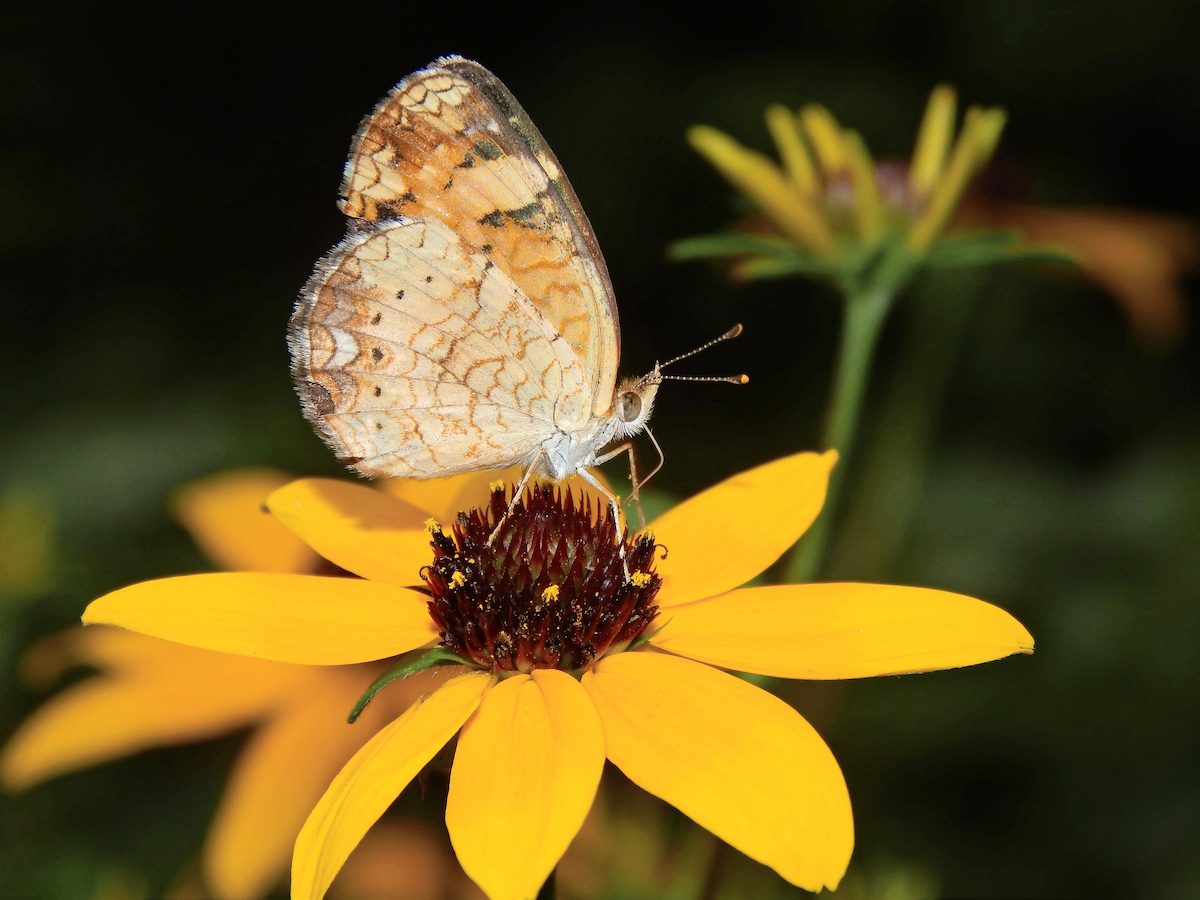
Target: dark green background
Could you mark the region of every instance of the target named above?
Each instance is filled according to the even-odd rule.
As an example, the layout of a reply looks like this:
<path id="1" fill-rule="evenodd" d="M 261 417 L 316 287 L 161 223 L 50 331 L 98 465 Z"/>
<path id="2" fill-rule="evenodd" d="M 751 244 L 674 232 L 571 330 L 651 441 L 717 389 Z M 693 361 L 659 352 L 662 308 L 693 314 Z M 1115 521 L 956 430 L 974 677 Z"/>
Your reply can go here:
<path id="1" fill-rule="evenodd" d="M 163 506 L 174 485 L 229 466 L 270 463 L 304 475 L 338 471 L 300 417 L 288 380 L 283 325 L 312 264 L 344 230 L 334 205 L 344 152 L 359 120 L 399 77 L 444 53 L 458 52 L 489 65 L 523 102 L 566 168 L 602 243 L 621 305 L 625 372 L 637 372 L 742 320 L 746 337 L 687 365 L 693 373 L 749 371 L 750 387 L 667 385 L 654 418 L 668 461 L 660 487 L 681 496 L 779 453 L 815 447 L 837 332 L 837 305 L 828 290 L 797 280 L 734 289 L 704 267 L 666 264 L 667 242 L 720 227 L 731 211 L 729 192 L 682 141 L 687 124 L 708 122 L 765 148 L 764 105 L 819 100 L 862 132 L 878 157 L 908 154 L 929 87 L 948 79 L 965 101 L 1004 105 L 1011 115 L 998 166 L 1010 191 L 1038 203 L 1122 205 L 1187 213 L 1197 210 L 1197 8 L 1188 3 L 793 3 L 790 13 L 743 3 L 718 14 L 505 4 L 349 4 L 269 18 L 246 7 L 188 18 L 163 6 L 137 13 L 100 6 L 25 4 L 0 20 L 0 488 L 37 496 L 54 510 L 55 560 L 47 589 L 0 604 L 0 734 L 6 735 L 38 701 L 12 679 L 14 655 L 33 638 L 73 622 L 88 599 L 121 584 L 203 565 Z M 851 872 L 862 883 L 898 865 L 929 872 L 946 897 L 1193 896 L 1200 894 L 1200 787 L 1197 780 L 1200 610 L 1200 357 L 1195 329 L 1173 354 L 1146 353 L 1131 339 L 1116 305 L 1095 287 L 1061 272 L 1001 267 L 980 274 L 923 278 L 906 297 L 885 337 L 832 575 L 956 589 L 995 601 L 1018 615 L 1038 638 L 1038 654 L 976 669 L 851 684 L 830 716 L 825 689 L 797 692 L 842 763 L 854 798 L 858 840 Z M 0 893 L 41 897 L 84 897 L 102 866 L 142 871 L 159 891 L 198 845 L 236 737 L 204 746 L 154 753 L 62 779 L 0 805 Z M 735 860 L 740 883 L 783 892 L 782 882 Z"/>

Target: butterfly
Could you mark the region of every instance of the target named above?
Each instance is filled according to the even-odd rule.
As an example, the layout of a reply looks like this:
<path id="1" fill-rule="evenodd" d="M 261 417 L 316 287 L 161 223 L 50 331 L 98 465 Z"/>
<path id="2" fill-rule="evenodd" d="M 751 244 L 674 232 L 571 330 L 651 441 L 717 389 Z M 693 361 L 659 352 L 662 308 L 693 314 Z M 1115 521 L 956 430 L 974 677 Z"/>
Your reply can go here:
<path id="1" fill-rule="evenodd" d="M 511 93 L 483 65 L 458 57 L 445 57 L 403 79 L 363 122 L 351 146 L 338 207 L 350 219 L 346 238 L 320 261 L 297 302 L 287 331 L 293 377 L 305 416 L 339 459 L 365 477 L 427 478 L 520 465 L 525 474 L 513 492 L 512 505 L 535 474 L 559 481 L 576 473 L 606 496 L 618 517 L 619 499 L 588 470 L 627 451 L 634 493 L 662 466 L 662 451 L 646 426 L 661 382 L 662 367 L 692 354 L 657 365 L 646 375 L 617 380 L 621 332 L 613 287 L 590 223 L 557 160 Z M 660 454 L 655 471 L 639 480 L 630 437 L 645 430 Z M 740 325 L 706 346 L 737 335 Z"/>

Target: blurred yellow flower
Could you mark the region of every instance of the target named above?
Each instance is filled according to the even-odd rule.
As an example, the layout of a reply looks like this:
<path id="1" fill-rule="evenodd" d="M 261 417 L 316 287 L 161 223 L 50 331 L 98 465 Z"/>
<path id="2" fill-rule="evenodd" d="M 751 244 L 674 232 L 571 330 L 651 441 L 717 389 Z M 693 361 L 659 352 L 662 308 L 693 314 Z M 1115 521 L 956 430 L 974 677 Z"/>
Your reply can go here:
<path id="1" fill-rule="evenodd" d="M 928 260 L 969 185 L 992 157 L 1005 123 L 1004 110 L 970 106 L 955 137 L 956 97 L 953 88 L 942 84 L 932 91 L 910 163 L 876 163 L 859 133 L 843 127 L 825 107 L 810 103 L 796 112 L 777 104 L 766 109 L 766 124 L 778 151 L 778 162 L 710 126 L 694 126 L 686 133 L 691 146 L 761 211 L 773 234 L 731 233 L 683 239 L 670 247 L 674 258 L 732 257 L 734 276 L 746 279 L 797 274 L 819 275 L 837 279 L 875 277 L 882 268 L 888 272 L 892 283 L 899 283 L 915 265 Z M 1011 244 L 984 236 L 970 251 L 981 259 L 1014 252 Z M 961 239 L 955 253 L 960 256 L 964 248 Z"/>
<path id="2" fill-rule="evenodd" d="M 291 665 L 190 648 L 119 629 L 78 627 L 46 639 L 30 648 L 21 659 L 21 676 L 32 685 L 47 687 L 69 668 L 86 665 L 99 673 L 72 686 L 42 706 L 18 729 L 0 755 L 0 776 L 7 791 L 23 791 L 51 777 L 148 749 L 199 740 L 251 726 L 256 729 L 233 769 L 205 845 L 202 864 L 208 887 L 215 896 L 248 898 L 264 895 L 283 875 L 297 833 L 312 807 L 337 771 L 387 718 L 385 710 L 372 711 L 362 728 L 330 728 L 330 722 L 342 721 L 362 691 L 381 672 L 378 664 L 335 668 Z M 291 480 L 284 473 L 250 468 L 214 476 L 180 490 L 173 504 L 175 515 L 216 564 L 231 570 L 304 573 L 329 565 L 262 508 L 268 493 Z M 406 683 L 391 701 L 394 714 L 432 685 L 433 674 Z M 295 754 L 297 745 L 309 748 L 305 754 Z"/>
<path id="3" fill-rule="evenodd" d="M 317 479 L 293 482 L 270 495 L 268 507 L 321 555 L 364 580 L 285 574 L 226 574 L 187 576 L 137 584 L 95 600 L 83 615 L 85 623 L 118 625 L 160 638 L 285 663 L 344 666 L 415 651 L 458 658 L 444 683 L 373 737 L 345 766 L 311 813 L 296 843 L 291 873 L 294 898 L 323 896 L 357 844 L 410 781 L 458 733 L 450 780 L 445 824 L 463 870 L 492 898 L 526 898 L 535 895 L 581 826 L 595 796 L 606 756 L 634 782 L 792 883 L 811 890 L 838 885 L 854 845 L 851 809 L 844 777 L 826 744 L 795 710 L 772 695 L 720 669 L 791 678 L 853 678 L 963 666 L 1033 650 L 1031 634 L 1007 613 L 982 601 L 937 590 L 874 584 L 815 584 L 737 589 L 776 561 L 819 515 L 836 454 L 801 453 L 744 472 L 666 512 L 641 534 L 621 541 L 600 505 L 541 487 L 532 490 L 490 541 L 488 536 L 507 503 L 496 491 L 487 506 L 458 517 L 450 533 L 422 529 L 425 513 L 363 485 Z M 294 743 L 292 765 L 314 750 L 309 743 Z M 420 568 L 429 593 L 407 588 Z M 413 533 L 434 546 L 418 554 Z M 553 600 L 541 595 L 551 582 L 560 589 Z M 624 571 L 646 574 L 638 585 Z"/>

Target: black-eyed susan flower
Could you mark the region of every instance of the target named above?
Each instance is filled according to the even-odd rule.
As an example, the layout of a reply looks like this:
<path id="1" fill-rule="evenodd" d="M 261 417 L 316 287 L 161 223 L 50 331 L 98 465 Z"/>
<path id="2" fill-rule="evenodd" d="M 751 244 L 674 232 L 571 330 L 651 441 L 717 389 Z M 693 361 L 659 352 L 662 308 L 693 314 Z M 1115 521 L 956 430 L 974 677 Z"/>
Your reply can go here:
<path id="1" fill-rule="evenodd" d="M 833 281 L 846 293 L 873 290 L 896 291 L 920 265 L 956 266 L 1031 256 L 1059 259 L 1060 255 L 1019 246 L 1018 235 L 990 231 L 944 239 L 944 233 L 970 184 L 990 160 L 1005 124 L 1005 112 L 998 108 L 969 107 L 955 136 L 957 100 L 953 88 L 942 84 L 932 91 L 910 161 L 875 161 L 859 133 L 843 127 L 826 107 L 809 103 L 796 112 L 777 104 L 766 109 L 766 123 L 778 153 L 778 160 L 748 148 L 729 135 L 709 126 L 694 126 L 686 134 L 691 145 L 760 212 L 760 218 L 743 221 L 728 233 L 679 240 L 670 249 L 675 258 L 731 257 L 733 276 L 744 280 L 795 275 L 817 276 Z"/>
<path id="2" fill-rule="evenodd" d="M 595 503 L 541 487 L 522 500 L 491 543 L 487 539 L 505 496 L 429 530 L 434 552 L 410 557 L 404 527 L 406 507 L 363 485 L 324 481 L 298 481 L 273 493 L 267 504 L 313 547 L 363 580 L 299 575 L 199 575 L 135 584 L 94 601 L 83 615 L 86 623 L 119 625 L 156 637 L 281 662 L 341 666 L 407 653 L 453 657 L 447 681 L 374 736 L 339 773 L 309 817 L 295 845 L 291 894 L 302 899 L 324 895 L 348 856 L 393 800 L 457 733 L 446 811 L 448 833 L 463 869 L 492 898 L 534 897 L 576 833 L 594 799 L 606 756 L 637 784 L 795 885 L 814 890 L 838 885 L 851 855 L 853 832 L 849 794 L 838 764 L 818 734 L 788 704 L 723 669 L 792 678 L 854 678 L 970 665 L 1033 649 L 1030 633 L 1008 614 L 982 601 L 937 590 L 874 584 L 814 584 L 738 589 L 773 563 L 818 516 L 836 455 L 801 453 L 742 473 L 670 510 L 637 536 L 618 535 Z M 405 587 L 415 566 L 422 568 L 426 591 Z M 297 758 L 312 749 L 297 743 Z"/>
<path id="3" fill-rule="evenodd" d="M 36 643 L 23 657 L 20 674 L 34 686 L 47 685 L 69 668 L 85 666 L 98 671 L 52 698 L 24 722 L 0 753 L 0 779 L 7 790 L 22 791 L 55 776 L 155 747 L 188 743 L 252 726 L 254 732 L 235 764 L 204 845 L 202 868 L 206 885 L 213 896 L 252 898 L 265 894 L 285 872 L 296 834 L 333 776 L 389 717 L 386 709 L 368 712 L 362 728 L 332 728 L 382 668 L 376 663 L 350 667 L 312 667 L 196 649 L 120 629 L 78 627 Z M 176 497 L 173 511 L 201 549 L 219 566 L 231 571 L 252 570 L 268 573 L 307 573 L 332 568 L 262 507 L 267 495 L 290 480 L 284 473 L 249 468 L 221 474 L 186 487 Z M 394 714 L 433 685 L 442 673 L 431 673 L 386 699 Z M 414 530 L 429 512 L 412 513 Z"/>

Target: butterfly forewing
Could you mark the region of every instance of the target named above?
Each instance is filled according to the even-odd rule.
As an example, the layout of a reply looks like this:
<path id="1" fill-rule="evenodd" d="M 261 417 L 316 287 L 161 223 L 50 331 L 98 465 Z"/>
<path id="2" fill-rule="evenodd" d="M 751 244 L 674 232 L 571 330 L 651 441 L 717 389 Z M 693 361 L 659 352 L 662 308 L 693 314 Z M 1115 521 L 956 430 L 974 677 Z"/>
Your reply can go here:
<path id="1" fill-rule="evenodd" d="M 401 216 L 434 219 L 448 225 L 468 247 L 485 252 L 574 350 L 587 377 L 587 392 L 571 421 L 559 421 L 565 428 L 610 410 L 619 354 L 619 328 L 612 286 L 589 224 L 555 157 L 512 95 L 483 66 L 458 58 L 448 58 L 407 78 L 396 87 L 364 123 L 352 148 L 343 186 L 342 210 L 351 217 L 370 222 Z M 560 414 L 571 415 L 571 404 L 559 404 Z"/>

